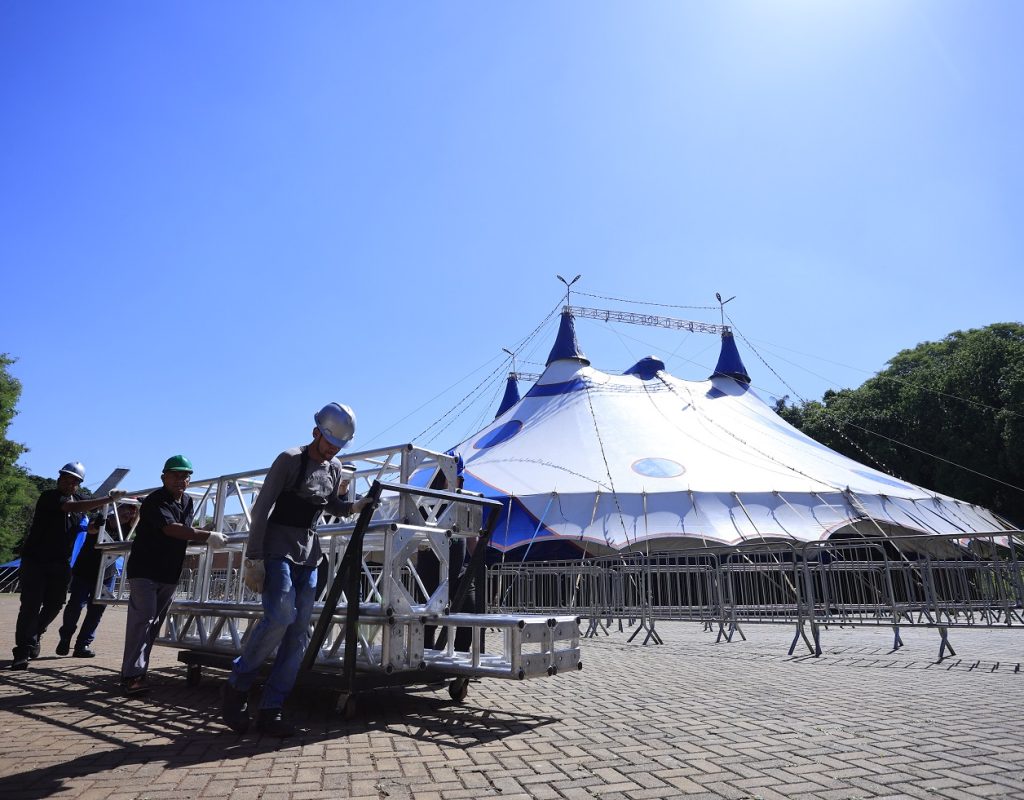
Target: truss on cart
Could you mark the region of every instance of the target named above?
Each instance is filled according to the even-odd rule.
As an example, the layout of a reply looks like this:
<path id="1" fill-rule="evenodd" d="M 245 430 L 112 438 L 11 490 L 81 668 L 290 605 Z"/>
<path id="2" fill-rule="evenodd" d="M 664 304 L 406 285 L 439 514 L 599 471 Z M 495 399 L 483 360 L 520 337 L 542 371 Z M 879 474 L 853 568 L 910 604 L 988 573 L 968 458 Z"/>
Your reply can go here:
<path id="1" fill-rule="evenodd" d="M 449 689 L 456 700 L 464 698 L 468 678 L 528 679 L 581 668 L 578 619 L 574 616 L 486 613 L 484 553 L 501 504 L 476 495 L 437 487 L 455 486 L 456 466 L 454 458 L 407 445 L 345 456 L 358 467 L 349 495 L 366 494 L 374 500 L 355 521 L 328 518 L 318 530 L 327 559 L 313 613 L 311 639 L 303 666 L 304 676 L 335 687 L 347 699 L 362 688 L 453 679 Z M 188 489 L 197 507 L 196 524 L 228 534 L 228 546 L 218 551 L 204 545 L 190 545 L 177 590 L 157 643 L 180 649 L 179 658 L 187 664 L 190 683 L 200 680 L 202 666 L 226 668 L 241 651 L 262 610 L 260 597 L 246 588 L 244 551 L 252 508 L 267 472 L 256 471 L 193 482 Z M 100 576 L 110 562 L 121 564 L 131 545 L 126 540 L 98 544 L 104 556 Z M 114 604 L 127 602 L 130 575 L 122 575 L 111 593 L 97 585 L 99 601 Z M 463 646 L 455 647 L 460 628 Z M 467 564 L 460 554 L 472 552 Z"/>

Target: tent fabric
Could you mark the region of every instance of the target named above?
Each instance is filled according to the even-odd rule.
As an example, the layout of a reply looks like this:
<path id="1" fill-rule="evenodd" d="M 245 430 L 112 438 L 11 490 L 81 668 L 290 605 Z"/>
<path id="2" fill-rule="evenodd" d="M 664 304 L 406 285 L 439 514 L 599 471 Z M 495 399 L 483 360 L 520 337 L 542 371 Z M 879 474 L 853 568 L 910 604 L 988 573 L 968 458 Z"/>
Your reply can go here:
<path id="1" fill-rule="evenodd" d="M 553 362 L 567 359 L 580 361 L 585 364 L 590 364 L 577 341 L 572 315 L 567 312 L 563 312 L 560 319 L 560 327 L 546 364 L 550 366 Z"/>
<path id="2" fill-rule="evenodd" d="M 711 377 L 731 377 L 742 383 L 750 384 L 750 378 L 742 362 L 732 332 L 727 330 L 722 336 L 722 342 L 719 359 L 714 372 Z"/>
<path id="3" fill-rule="evenodd" d="M 498 549 L 511 550 L 542 542 L 570 542 L 591 553 L 759 540 L 816 541 L 840 532 L 950 533 L 1009 529 L 1008 524 L 990 511 L 932 492 L 855 461 L 820 444 L 785 422 L 752 388 L 731 336 L 723 337 L 723 353 L 714 377 L 702 382 L 678 379 L 646 358 L 620 376 L 592 368 L 577 344 L 571 317 L 564 315 L 551 360 L 536 385 L 486 427 L 452 449 L 464 460 L 466 488 L 503 501 L 506 507 L 491 540 Z"/>
<path id="4" fill-rule="evenodd" d="M 518 382 L 515 373 L 511 373 L 508 377 L 504 394 L 495 417 L 500 416 L 521 400 L 518 388 Z"/>

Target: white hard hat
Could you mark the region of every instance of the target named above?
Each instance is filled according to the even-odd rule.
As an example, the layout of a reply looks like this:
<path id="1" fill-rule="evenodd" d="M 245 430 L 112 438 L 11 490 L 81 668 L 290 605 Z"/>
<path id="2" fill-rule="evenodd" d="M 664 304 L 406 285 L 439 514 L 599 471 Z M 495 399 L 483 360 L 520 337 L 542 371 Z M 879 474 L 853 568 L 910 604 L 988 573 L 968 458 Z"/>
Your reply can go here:
<path id="1" fill-rule="evenodd" d="M 354 413 L 350 407 L 336 403 L 329 403 L 313 416 L 318 429 L 324 438 L 333 445 L 340 448 L 345 447 L 355 434 L 355 418 Z"/>

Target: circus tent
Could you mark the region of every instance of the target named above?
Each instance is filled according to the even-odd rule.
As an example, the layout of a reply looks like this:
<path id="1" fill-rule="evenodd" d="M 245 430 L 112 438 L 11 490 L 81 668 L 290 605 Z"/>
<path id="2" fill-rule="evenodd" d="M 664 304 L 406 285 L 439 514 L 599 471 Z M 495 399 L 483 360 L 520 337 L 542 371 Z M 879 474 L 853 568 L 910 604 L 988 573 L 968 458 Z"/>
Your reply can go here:
<path id="1" fill-rule="evenodd" d="M 841 534 L 947 533 L 1008 530 L 1011 526 L 991 511 L 915 486 L 835 452 L 790 426 L 753 388 L 730 331 L 723 332 L 721 353 L 715 372 L 705 381 L 682 380 L 668 373 L 660 360 L 646 357 L 618 375 L 594 368 L 577 342 L 572 314 L 563 312 L 557 337 L 541 376 L 522 398 L 511 381 L 494 421 L 453 448 L 464 464 L 465 487 L 502 501 L 505 507 L 492 543 L 503 551 L 524 548 L 533 557 L 561 554 L 568 548 L 593 554 L 627 550 L 675 549 L 695 544 L 730 543 L 753 540 L 807 542 Z"/>

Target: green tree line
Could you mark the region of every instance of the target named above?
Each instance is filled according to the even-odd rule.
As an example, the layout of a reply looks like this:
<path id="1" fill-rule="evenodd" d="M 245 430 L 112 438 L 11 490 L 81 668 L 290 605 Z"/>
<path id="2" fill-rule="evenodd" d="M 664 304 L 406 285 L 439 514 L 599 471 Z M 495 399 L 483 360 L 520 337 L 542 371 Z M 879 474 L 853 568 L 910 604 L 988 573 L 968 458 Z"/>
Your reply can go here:
<path id="1" fill-rule="evenodd" d="M 980 329 L 953 332 L 940 341 L 922 343 L 891 358 L 886 368 L 857 388 L 825 392 L 823 399 L 790 406 L 784 397 L 775 408 L 789 422 L 823 444 L 854 459 L 934 491 L 989 508 L 1019 526 L 1024 522 L 1024 381 L 1024 324 L 999 322 Z"/>
<path id="2" fill-rule="evenodd" d="M 16 463 L 18 459 L 28 449 L 23 445 L 10 441 L 7 437 L 8 428 L 17 412 L 17 405 L 21 392 L 21 383 L 9 373 L 8 368 L 15 360 L 4 352 L 0 357 L 0 563 L 5 563 L 11 559 L 29 524 L 34 506 L 40 490 L 27 471 Z"/>

